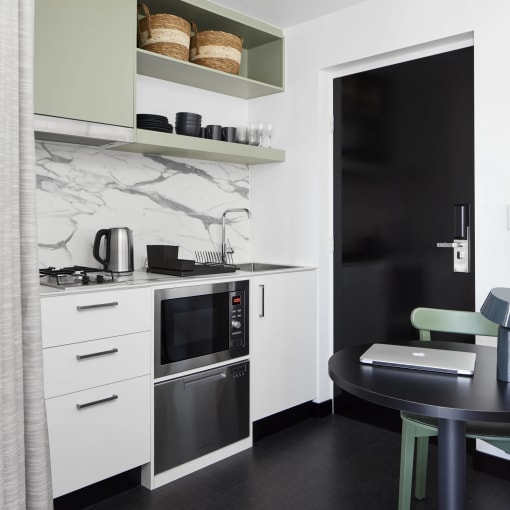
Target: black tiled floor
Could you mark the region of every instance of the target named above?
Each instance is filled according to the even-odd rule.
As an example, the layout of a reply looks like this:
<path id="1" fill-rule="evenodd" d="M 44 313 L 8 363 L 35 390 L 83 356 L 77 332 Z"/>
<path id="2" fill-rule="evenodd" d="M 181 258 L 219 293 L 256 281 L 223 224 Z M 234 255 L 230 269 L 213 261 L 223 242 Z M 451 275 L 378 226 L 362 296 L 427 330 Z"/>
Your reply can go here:
<path id="1" fill-rule="evenodd" d="M 395 510 L 397 506 L 400 448 L 400 434 L 337 415 L 332 415 L 322 419 L 310 419 L 256 442 L 253 448 L 153 491 L 138 487 L 88 508 L 94 510 L 217 510 L 236 508 L 248 510 L 313 510 L 365 510 L 369 508 L 380 510 Z M 468 510 L 508 509 L 510 505 L 510 482 L 473 470 L 469 461 L 467 487 Z M 413 501 L 413 510 L 431 510 L 437 508 L 436 448 L 431 444 L 427 501 Z"/>

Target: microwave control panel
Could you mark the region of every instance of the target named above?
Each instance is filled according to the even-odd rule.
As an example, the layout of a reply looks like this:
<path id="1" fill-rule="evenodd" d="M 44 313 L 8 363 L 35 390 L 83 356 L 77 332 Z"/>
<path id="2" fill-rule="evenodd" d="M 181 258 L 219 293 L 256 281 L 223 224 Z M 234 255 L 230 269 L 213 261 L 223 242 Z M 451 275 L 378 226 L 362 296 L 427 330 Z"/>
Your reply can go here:
<path id="1" fill-rule="evenodd" d="M 230 339 L 229 348 L 245 346 L 244 334 L 245 324 L 245 298 L 244 291 L 234 291 L 230 293 Z"/>

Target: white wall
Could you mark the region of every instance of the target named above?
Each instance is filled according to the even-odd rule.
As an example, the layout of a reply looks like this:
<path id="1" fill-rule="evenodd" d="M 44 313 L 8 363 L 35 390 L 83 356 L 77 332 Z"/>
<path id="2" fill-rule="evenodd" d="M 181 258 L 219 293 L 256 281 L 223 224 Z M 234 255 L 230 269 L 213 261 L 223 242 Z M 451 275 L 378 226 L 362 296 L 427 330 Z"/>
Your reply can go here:
<path id="1" fill-rule="evenodd" d="M 476 307 L 480 307 L 490 288 L 497 286 L 510 286 L 510 236 L 506 221 L 506 204 L 510 202 L 510 152 L 508 118 L 510 110 L 510 67 L 507 62 L 510 45 L 510 3 L 503 0 L 369 0 L 358 5 L 286 30 L 286 92 L 276 97 L 259 99 L 250 104 L 250 115 L 270 115 L 275 124 L 275 146 L 287 149 L 287 161 L 280 165 L 268 165 L 251 171 L 251 198 L 256 213 L 252 221 L 252 240 L 254 254 L 277 260 L 318 266 L 320 273 L 319 297 L 320 337 L 317 400 L 322 401 L 332 396 L 332 387 L 327 372 L 327 361 L 332 352 L 332 216 L 331 186 L 332 174 L 332 136 L 329 130 L 329 115 L 332 110 L 331 85 L 333 77 L 364 68 L 378 67 L 391 60 L 407 59 L 409 54 L 431 51 L 436 44 L 473 38 L 475 47 L 475 161 L 477 245 L 476 250 Z"/>
<path id="2" fill-rule="evenodd" d="M 203 90 L 145 76 L 137 75 L 137 103 L 136 112 L 162 115 L 167 116 L 170 124 L 174 125 L 176 112 L 195 112 L 202 116 L 202 127 L 211 124 L 218 124 L 224 126 L 242 126 L 248 123 L 248 101 L 213 92 Z"/>

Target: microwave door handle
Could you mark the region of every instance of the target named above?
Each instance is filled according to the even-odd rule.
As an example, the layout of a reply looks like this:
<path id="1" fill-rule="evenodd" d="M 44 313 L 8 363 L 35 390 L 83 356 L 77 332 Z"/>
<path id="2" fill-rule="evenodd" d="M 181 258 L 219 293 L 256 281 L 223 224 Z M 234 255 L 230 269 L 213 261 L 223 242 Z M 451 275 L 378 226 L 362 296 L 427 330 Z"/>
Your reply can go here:
<path id="1" fill-rule="evenodd" d="M 185 389 L 207 384 L 211 384 L 221 380 L 226 379 L 227 375 L 225 370 L 221 372 L 200 377 L 192 376 L 188 378 L 184 378 L 184 387 Z"/>

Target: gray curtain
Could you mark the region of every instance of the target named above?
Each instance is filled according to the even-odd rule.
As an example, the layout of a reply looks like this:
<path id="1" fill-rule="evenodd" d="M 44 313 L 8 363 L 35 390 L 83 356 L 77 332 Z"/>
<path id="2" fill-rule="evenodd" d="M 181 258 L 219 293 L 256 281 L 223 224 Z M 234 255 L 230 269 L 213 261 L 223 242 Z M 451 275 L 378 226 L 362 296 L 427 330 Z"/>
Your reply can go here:
<path id="1" fill-rule="evenodd" d="M 38 271 L 35 190 L 35 154 L 33 128 L 33 0 L 11 0 L 0 2 L 0 264 L 0 504 L 1 510 L 53 509 L 52 500 L 47 427 L 44 403 Z"/>

